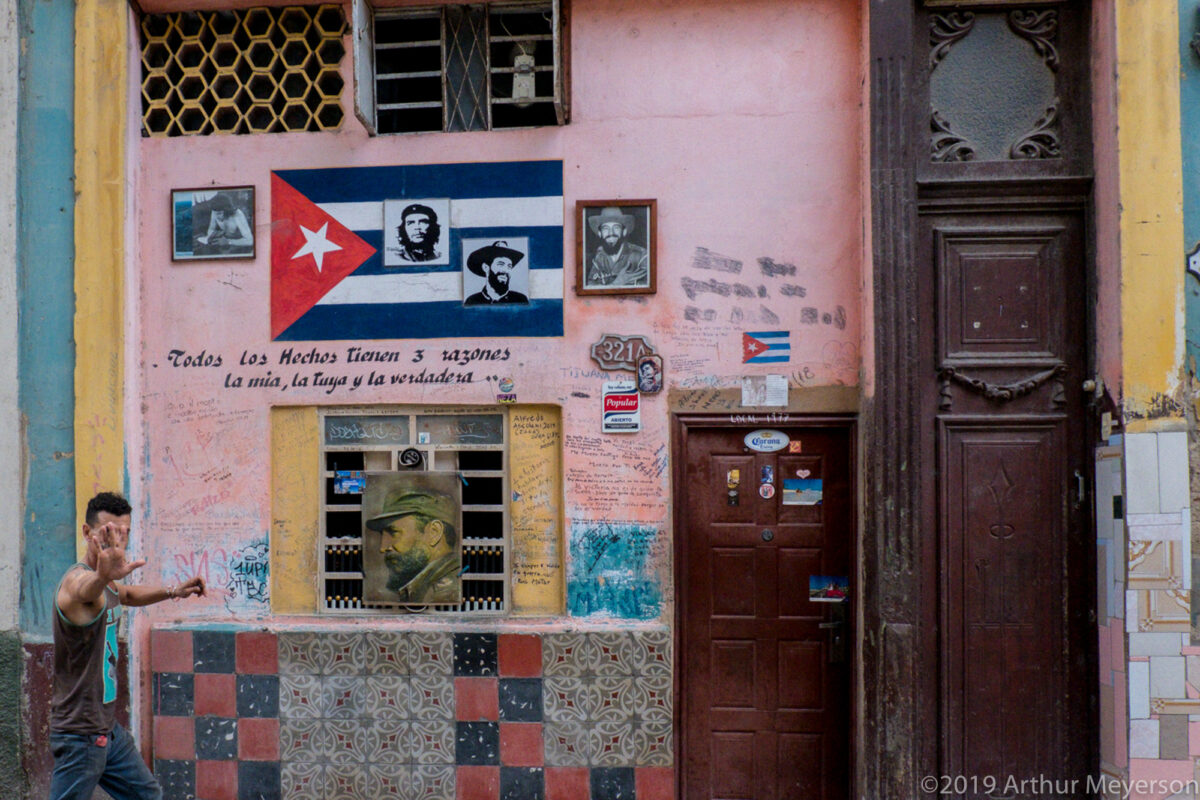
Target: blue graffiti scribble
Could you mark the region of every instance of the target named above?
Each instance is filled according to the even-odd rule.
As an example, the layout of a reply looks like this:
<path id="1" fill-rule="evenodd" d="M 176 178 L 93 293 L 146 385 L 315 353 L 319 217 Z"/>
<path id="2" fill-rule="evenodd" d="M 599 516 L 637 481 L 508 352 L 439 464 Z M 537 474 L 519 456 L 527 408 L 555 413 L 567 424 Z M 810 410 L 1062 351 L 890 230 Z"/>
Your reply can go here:
<path id="1" fill-rule="evenodd" d="M 604 615 L 625 619 L 654 619 L 662 613 L 662 587 L 655 576 L 647 573 L 646 563 L 650 545 L 661 533 L 655 527 L 635 524 L 577 523 L 572 532 L 570 547 L 571 565 L 568 581 L 568 605 L 572 616 Z"/>

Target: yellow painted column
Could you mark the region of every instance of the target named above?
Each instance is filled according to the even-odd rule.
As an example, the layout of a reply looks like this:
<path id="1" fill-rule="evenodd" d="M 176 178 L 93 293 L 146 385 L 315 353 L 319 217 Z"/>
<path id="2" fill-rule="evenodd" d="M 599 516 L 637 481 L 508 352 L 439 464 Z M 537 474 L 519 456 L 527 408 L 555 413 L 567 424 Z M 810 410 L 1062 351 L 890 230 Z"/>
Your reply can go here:
<path id="1" fill-rule="evenodd" d="M 562 547 L 562 440 L 561 411 L 555 407 L 519 406 L 512 409 L 509 416 L 510 487 L 513 495 L 510 506 L 512 603 L 514 614 L 553 615 L 564 613 L 565 604 Z"/>
<path id="2" fill-rule="evenodd" d="M 271 409 L 271 476 L 270 595 L 272 612 L 278 614 L 315 614 L 318 608 L 318 568 L 317 561 L 320 509 L 319 493 L 324 485 L 320 469 L 320 436 L 318 415 L 315 406 Z"/>
<path id="3" fill-rule="evenodd" d="M 122 490 L 124 481 L 123 385 L 124 315 L 125 136 L 129 8 L 123 0 L 78 0 L 75 7 L 75 191 L 75 344 L 75 467 L 77 518 L 81 521 L 87 500 L 99 490 Z"/>
<path id="4" fill-rule="evenodd" d="M 1181 127 L 1178 52 L 1178 3 L 1174 0 L 1117 0 L 1115 5 L 1117 36 L 1117 99 L 1120 223 L 1121 298 L 1123 401 L 1127 431 L 1133 433 L 1177 426 L 1184 414 L 1179 396 L 1184 348 L 1183 232 Z"/>

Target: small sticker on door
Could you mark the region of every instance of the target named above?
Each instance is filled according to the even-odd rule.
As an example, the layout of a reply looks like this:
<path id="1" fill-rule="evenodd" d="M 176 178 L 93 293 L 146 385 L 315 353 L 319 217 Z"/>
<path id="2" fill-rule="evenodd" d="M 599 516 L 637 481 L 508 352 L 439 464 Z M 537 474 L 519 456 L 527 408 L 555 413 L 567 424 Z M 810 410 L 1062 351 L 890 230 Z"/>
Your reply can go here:
<path id="1" fill-rule="evenodd" d="M 770 499 L 774 497 L 775 493 L 775 488 L 773 484 L 765 483 L 760 485 L 759 494 L 764 499 Z"/>
<path id="2" fill-rule="evenodd" d="M 847 576 L 822 576 L 810 575 L 809 580 L 809 602 L 846 602 L 849 596 Z"/>
<path id="3" fill-rule="evenodd" d="M 789 442 L 788 447 L 788 453 L 793 454 L 802 453 L 802 442 L 794 440 Z"/>
<path id="4" fill-rule="evenodd" d="M 823 497 L 823 481 L 819 479 L 796 479 L 784 478 L 783 485 L 782 505 L 803 505 L 808 506 L 821 504 Z"/>
<path id="5" fill-rule="evenodd" d="M 727 471 L 727 488 L 732 489 L 736 489 L 740 483 L 740 469 L 731 469 Z"/>

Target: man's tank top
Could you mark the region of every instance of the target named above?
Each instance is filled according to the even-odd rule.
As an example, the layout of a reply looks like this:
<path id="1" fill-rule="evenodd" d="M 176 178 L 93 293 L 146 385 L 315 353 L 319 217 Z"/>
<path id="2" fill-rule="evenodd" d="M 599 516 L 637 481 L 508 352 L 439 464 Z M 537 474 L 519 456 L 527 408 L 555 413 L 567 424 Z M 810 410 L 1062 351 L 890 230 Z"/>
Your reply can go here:
<path id="1" fill-rule="evenodd" d="M 105 607 L 92 621 L 84 625 L 76 625 L 66 618 L 58 606 L 56 589 L 54 603 L 56 612 L 53 625 L 54 649 L 54 678 L 51 708 L 51 731 L 90 734 L 108 734 L 114 726 L 117 694 L 118 623 L 121 611 L 118 593 L 109 585 L 104 588 Z M 81 562 L 70 568 L 64 576 L 76 569 L 92 569 Z"/>

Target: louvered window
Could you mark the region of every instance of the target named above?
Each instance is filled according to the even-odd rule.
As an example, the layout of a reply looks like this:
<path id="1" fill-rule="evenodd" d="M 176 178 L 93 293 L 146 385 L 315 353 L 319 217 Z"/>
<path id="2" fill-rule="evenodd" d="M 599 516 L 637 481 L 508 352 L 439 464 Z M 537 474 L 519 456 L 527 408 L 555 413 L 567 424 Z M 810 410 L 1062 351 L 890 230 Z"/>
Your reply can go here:
<path id="1" fill-rule="evenodd" d="M 355 7 L 356 106 L 359 117 L 372 133 L 400 133 L 442 131 L 468 131 L 565 124 L 566 118 L 560 0 L 482 5 L 450 5 L 433 8 L 373 12 L 360 0 Z"/>

